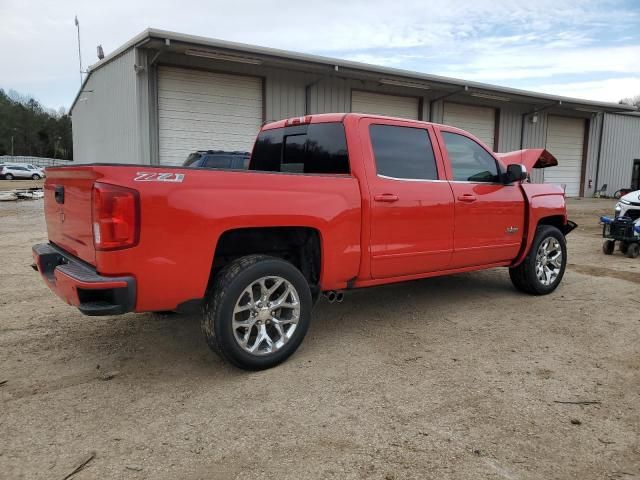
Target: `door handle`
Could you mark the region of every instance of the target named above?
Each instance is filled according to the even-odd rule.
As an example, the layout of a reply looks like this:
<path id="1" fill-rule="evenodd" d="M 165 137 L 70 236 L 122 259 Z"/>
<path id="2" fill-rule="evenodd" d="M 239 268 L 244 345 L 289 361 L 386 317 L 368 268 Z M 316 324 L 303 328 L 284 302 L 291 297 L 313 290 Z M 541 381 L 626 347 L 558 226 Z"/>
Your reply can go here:
<path id="1" fill-rule="evenodd" d="M 459 201 L 471 203 L 471 202 L 475 202 L 477 200 L 476 196 L 469 194 L 464 194 L 457 197 Z"/>
<path id="2" fill-rule="evenodd" d="M 376 195 L 374 196 L 374 200 L 378 202 L 385 202 L 390 203 L 395 202 L 399 200 L 399 198 L 397 195 L 393 194 L 385 193 L 387 194 L 382 194 Z"/>

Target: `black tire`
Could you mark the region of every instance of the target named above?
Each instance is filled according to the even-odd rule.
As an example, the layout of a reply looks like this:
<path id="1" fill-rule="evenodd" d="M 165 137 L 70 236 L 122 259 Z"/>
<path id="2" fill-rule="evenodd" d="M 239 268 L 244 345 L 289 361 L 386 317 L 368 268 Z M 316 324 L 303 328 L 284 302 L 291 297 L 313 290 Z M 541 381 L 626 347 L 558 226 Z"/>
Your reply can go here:
<path id="1" fill-rule="evenodd" d="M 515 288 L 522 292 L 534 295 L 545 295 L 554 291 L 560 283 L 563 277 L 566 268 L 567 258 L 566 239 L 560 230 L 553 226 L 547 225 L 541 225 L 537 227 L 535 236 L 528 254 L 520 265 L 509 269 L 510 278 Z M 538 278 L 536 274 L 536 255 L 543 241 L 551 237 L 555 238 L 558 242 L 561 249 L 562 257 L 560 269 L 554 281 L 548 285 L 543 284 Z"/>
<path id="2" fill-rule="evenodd" d="M 623 195 L 621 190 L 617 190 L 613 195 L 614 199 L 620 199 Z"/>
<path id="3" fill-rule="evenodd" d="M 308 283 L 300 271 L 292 264 L 279 258 L 263 255 L 249 255 L 236 260 L 223 268 L 216 276 L 206 295 L 201 322 L 202 331 L 209 346 L 214 352 L 237 367 L 247 370 L 261 370 L 273 367 L 283 362 L 298 348 L 305 336 L 310 322 L 312 306 L 312 297 Z M 263 277 L 271 275 L 281 277 L 293 285 L 299 297 L 300 309 L 298 323 L 290 339 L 276 352 L 263 355 L 255 355 L 244 350 L 235 338 L 232 323 L 234 308 L 246 288 Z"/>
<path id="4" fill-rule="evenodd" d="M 613 240 L 608 239 L 603 242 L 602 249 L 604 254 L 607 255 L 611 255 L 614 253 L 615 247 L 615 241 Z"/>
<path id="5" fill-rule="evenodd" d="M 627 257 L 632 258 L 637 258 L 640 253 L 640 247 L 638 243 L 632 243 L 628 245 L 628 247 L 626 253 L 625 253 Z"/>
<path id="6" fill-rule="evenodd" d="M 5 175 L 5 180 L 13 180 L 14 178 L 14 176 L 12 174 L 8 173 L 6 174 Z"/>
<path id="7" fill-rule="evenodd" d="M 37 174 L 33 174 L 31 178 L 34 180 L 40 180 L 41 178 L 41 176 Z"/>
<path id="8" fill-rule="evenodd" d="M 629 244 L 629 243 L 624 241 L 620 241 L 619 244 L 619 249 L 622 254 L 626 254 L 628 250 Z"/>

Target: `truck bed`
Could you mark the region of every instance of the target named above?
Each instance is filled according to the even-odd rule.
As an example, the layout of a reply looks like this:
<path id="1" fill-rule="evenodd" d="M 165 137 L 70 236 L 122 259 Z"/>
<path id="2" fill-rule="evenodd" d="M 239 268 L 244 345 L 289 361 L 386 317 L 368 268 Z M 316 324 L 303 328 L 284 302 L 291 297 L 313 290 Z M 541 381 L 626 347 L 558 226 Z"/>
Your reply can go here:
<path id="1" fill-rule="evenodd" d="M 95 164 L 49 168 L 45 188 L 45 208 L 50 242 L 94 267 L 98 274 L 106 276 L 123 276 L 135 274 L 138 286 L 135 311 L 170 310 L 181 304 L 204 296 L 211 270 L 215 247 L 221 234 L 232 229 L 277 225 L 314 227 L 323 232 L 325 246 L 320 282 L 328 288 L 344 288 L 348 280 L 357 275 L 360 258 L 361 195 L 357 179 L 346 175 L 326 175 L 303 176 L 292 174 L 246 171 L 232 171 L 127 165 Z M 136 246 L 122 250 L 95 251 L 92 240 L 91 201 L 94 181 L 138 190 L 140 201 L 140 239 Z M 56 189 L 60 192 L 62 186 L 64 190 L 64 203 L 56 202 Z"/>

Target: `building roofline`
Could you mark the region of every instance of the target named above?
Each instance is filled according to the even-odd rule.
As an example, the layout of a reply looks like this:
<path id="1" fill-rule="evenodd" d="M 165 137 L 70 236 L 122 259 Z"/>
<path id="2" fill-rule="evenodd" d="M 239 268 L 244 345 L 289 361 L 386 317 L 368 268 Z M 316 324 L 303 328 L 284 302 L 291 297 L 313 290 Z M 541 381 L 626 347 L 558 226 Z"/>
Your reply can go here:
<path id="1" fill-rule="evenodd" d="M 90 66 L 88 70 L 88 74 L 69 111 L 73 109 L 84 86 L 92 73 L 121 55 L 135 46 L 140 46 L 153 39 L 168 40 L 182 43 L 228 50 L 257 55 L 262 55 L 285 60 L 305 62 L 358 71 L 401 77 L 411 80 L 417 80 L 463 88 L 480 90 L 555 102 L 594 108 L 594 112 L 601 109 L 613 112 L 633 112 L 638 110 L 634 107 L 629 105 L 591 100 L 548 94 L 472 81 L 393 68 L 374 65 L 322 56 L 301 53 L 199 36 L 186 34 L 152 28 L 148 28 L 112 52 L 99 62 Z"/>

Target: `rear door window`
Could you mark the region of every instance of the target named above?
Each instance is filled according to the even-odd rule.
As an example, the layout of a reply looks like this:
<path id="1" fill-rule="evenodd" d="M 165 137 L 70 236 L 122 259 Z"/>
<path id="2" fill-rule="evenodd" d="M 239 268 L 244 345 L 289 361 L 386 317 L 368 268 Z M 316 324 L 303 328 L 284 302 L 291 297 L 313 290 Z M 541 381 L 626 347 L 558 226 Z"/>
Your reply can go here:
<path id="1" fill-rule="evenodd" d="M 258 136 L 251 158 L 250 169 L 255 170 L 310 174 L 349 174 L 350 172 L 345 133 L 343 123 L 334 122 L 303 125 L 299 125 L 263 131 Z"/>
<path id="2" fill-rule="evenodd" d="M 387 125 L 370 125 L 369 130 L 378 175 L 399 179 L 416 180 L 436 180 L 438 176 L 435 158 L 428 132 L 424 129 L 418 128 Z"/>

